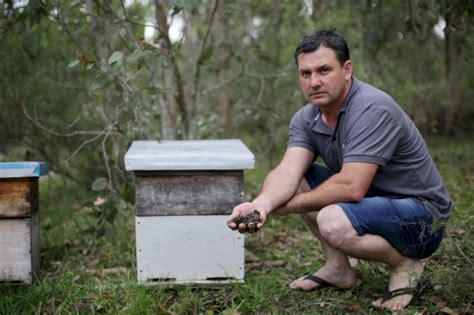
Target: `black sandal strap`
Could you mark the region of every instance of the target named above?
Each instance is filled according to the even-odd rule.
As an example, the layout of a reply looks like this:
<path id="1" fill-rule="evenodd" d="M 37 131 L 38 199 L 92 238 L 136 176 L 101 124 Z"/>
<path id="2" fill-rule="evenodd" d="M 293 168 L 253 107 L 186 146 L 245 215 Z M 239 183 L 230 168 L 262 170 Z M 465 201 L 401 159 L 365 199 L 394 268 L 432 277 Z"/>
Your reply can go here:
<path id="1" fill-rule="evenodd" d="M 390 291 L 386 289 L 383 293 L 383 302 L 384 302 L 398 296 L 405 295 L 411 295 L 415 296 L 416 295 L 416 291 L 414 288 L 408 287 L 404 287 L 406 288 L 401 288 Z"/>
<path id="2" fill-rule="evenodd" d="M 318 284 L 319 284 L 320 287 L 326 287 L 333 286 L 333 287 L 335 286 L 331 284 L 325 280 L 317 276 L 311 274 L 304 277 L 303 280 L 309 280 L 314 282 Z"/>

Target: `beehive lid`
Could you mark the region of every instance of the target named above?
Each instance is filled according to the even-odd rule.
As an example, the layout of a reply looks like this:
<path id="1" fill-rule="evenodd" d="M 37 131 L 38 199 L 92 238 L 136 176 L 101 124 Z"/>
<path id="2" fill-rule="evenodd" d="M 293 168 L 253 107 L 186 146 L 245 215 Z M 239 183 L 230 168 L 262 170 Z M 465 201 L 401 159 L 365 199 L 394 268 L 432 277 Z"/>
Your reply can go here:
<path id="1" fill-rule="evenodd" d="M 48 174 L 48 165 L 43 162 L 4 162 L 0 164 L 0 178 L 11 178 L 32 177 L 39 177 Z"/>
<path id="2" fill-rule="evenodd" d="M 253 168 L 255 158 L 251 151 L 239 140 L 235 139 L 229 139 L 227 140 L 198 140 L 164 141 L 134 141 L 125 156 L 125 166 L 127 171 L 177 170 L 225 170 L 248 169 Z"/>

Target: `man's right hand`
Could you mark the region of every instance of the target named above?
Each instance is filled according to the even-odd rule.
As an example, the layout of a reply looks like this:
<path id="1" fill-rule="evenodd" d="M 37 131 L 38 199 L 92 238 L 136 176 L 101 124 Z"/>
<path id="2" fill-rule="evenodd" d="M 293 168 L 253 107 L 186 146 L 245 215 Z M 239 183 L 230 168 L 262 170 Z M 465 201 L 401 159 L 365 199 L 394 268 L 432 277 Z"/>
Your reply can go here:
<path id="1" fill-rule="evenodd" d="M 227 226 L 233 230 L 237 230 L 241 233 L 250 232 L 248 233 L 253 233 L 257 231 L 262 228 L 265 221 L 268 215 L 266 211 L 262 209 L 259 209 L 258 205 L 249 202 L 245 202 L 235 207 L 232 212 L 227 221 Z M 244 224 L 246 223 L 241 223 L 237 226 L 235 220 L 239 217 L 243 217 L 254 213 L 254 211 L 258 211 L 261 219 L 261 223 L 256 224 L 252 223 Z"/>

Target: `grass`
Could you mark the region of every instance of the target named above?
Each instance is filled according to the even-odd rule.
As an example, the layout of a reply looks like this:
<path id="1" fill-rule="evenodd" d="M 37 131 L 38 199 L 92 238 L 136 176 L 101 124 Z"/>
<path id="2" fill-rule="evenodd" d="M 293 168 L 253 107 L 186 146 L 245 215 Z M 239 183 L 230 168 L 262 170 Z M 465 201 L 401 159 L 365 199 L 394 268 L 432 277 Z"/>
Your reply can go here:
<path id="1" fill-rule="evenodd" d="M 378 314 L 383 312 L 374 309 L 369 305 L 374 293 L 380 293 L 386 285 L 388 271 L 383 264 L 362 262 L 355 268 L 361 284 L 348 291 L 323 290 L 307 293 L 290 291 L 288 286 L 291 281 L 305 273 L 312 272 L 324 264 L 320 246 L 314 240 L 310 232 L 296 216 L 280 217 L 271 217 L 262 231 L 246 238 L 246 275 L 244 284 L 233 284 L 220 289 L 170 288 L 142 286 L 136 283 L 134 228 L 134 210 L 131 204 L 126 211 L 120 211 L 114 222 L 115 244 L 106 238 L 97 238 L 91 229 L 97 224 L 90 205 L 96 196 L 88 193 L 81 193 L 72 183 L 53 178 L 41 182 L 41 271 L 37 280 L 30 286 L 0 285 L 0 314 L 91 314 L 100 313 L 123 314 L 208 314 L 303 313 L 311 314 L 330 313 L 349 313 Z M 418 302 L 407 309 L 407 314 L 434 313 L 474 313 L 474 272 L 473 268 L 474 252 L 473 226 L 474 222 L 474 158 L 474 142 L 470 139 L 453 140 L 430 140 L 430 149 L 454 201 L 453 215 L 449 222 L 446 236 L 439 250 L 428 260 L 425 275 L 431 279 L 433 287 L 427 291 Z M 258 188 L 257 180 L 264 176 L 256 169 L 251 175 L 250 194 L 254 194 Z"/>

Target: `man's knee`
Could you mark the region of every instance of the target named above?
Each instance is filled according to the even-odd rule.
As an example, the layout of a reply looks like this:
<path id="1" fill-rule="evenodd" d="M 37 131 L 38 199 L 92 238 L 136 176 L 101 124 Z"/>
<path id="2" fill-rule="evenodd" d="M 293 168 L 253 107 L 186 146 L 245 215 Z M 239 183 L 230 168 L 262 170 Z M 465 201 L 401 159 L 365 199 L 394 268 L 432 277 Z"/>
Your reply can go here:
<path id="1" fill-rule="evenodd" d="M 331 246 L 335 248 L 339 248 L 352 236 L 352 232 L 353 228 L 350 222 L 347 218 L 342 208 L 336 205 L 329 205 L 322 209 L 321 210 L 318 215 L 317 218 L 318 227 L 321 235 Z"/>

